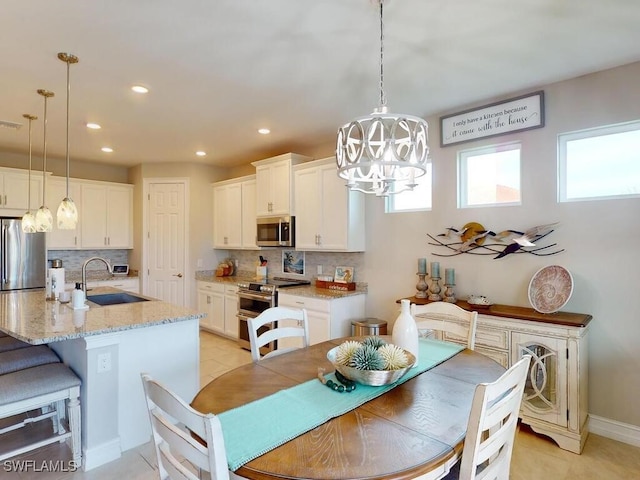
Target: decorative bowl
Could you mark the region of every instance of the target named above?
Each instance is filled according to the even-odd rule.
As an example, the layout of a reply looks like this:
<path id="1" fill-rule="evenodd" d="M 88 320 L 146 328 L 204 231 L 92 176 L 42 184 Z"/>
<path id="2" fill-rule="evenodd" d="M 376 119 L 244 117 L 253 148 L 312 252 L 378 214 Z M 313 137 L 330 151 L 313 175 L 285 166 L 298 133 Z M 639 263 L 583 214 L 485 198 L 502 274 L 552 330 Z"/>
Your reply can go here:
<path id="1" fill-rule="evenodd" d="M 487 297 L 480 295 L 470 295 L 467 301 L 469 304 L 479 308 L 486 308 L 491 307 L 492 303 Z"/>
<path id="2" fill-rule="evenodd" d="M 405 375 L 414 365 L 416 361 L 415 356 L 407 350 L 404 350 L 409 362 L 407 367 L 395 370 L 364 370 L 358 369 L 337 363 L 335 359 L 338 347 L 335 347 L 327 352 L 327 358 L 333 365 L 335 369 L 345 377 L 358 383 L 371 386 L 382 386 L 394 383 Z"/>

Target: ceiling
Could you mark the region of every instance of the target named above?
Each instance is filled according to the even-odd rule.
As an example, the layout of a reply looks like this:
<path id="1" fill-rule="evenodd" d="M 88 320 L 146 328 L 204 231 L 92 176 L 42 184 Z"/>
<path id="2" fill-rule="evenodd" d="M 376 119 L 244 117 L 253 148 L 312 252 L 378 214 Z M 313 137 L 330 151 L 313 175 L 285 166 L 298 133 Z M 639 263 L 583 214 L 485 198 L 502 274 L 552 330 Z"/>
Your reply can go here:
<path id="1" fill-rule="evenodd" d="M 234 166 L 286 152 L 331 156 L 337 128 L 357 116 L 368 114 L 379 104 L 379 9 L 373 0 L 109 0 L 2 0 L 0 27 L 0 121 L 23 123 L 22 129 L 0 128 L 0 151 L 27 153 L 28 133 L 23 113 L 36 114 L 41 118 L 33 124 L 34 155 L 41 155 L 43 98 L 35 92 L 39 87 L 56 92 L 49 104 L 47 135 L 48 156 L 65 157 L 66 64 L 57 59 L 58 51 L 78 55 L 80 62 L 71 66 L 70 159 L 127 166 L 151 162 L 200 162 L 220 166 Z M 391 0 L 385 3 L 384 82 L 389 111 L 425 117 L 521 90 L 640 60 L 640 2 L 633 0 Z M 151 89 L 147 95 L 134 94 L 129 88 L 138 83 Z M 87 130 L 86 121 L 102 124 L 102 130 Z M 271 135 L 258 135 L 259 127 L 269 127 Z M 195 150 L 207 151 L 207 157 L 195 157 Z M 113 154 L 102 153 L 102 146 L 113 147 Z"/>

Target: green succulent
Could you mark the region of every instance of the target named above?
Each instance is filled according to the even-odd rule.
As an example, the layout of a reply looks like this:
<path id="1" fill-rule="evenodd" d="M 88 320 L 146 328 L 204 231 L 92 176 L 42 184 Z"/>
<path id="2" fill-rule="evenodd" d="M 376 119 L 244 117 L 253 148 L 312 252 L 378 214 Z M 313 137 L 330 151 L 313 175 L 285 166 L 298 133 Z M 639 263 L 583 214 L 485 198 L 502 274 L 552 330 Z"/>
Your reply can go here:
<path id="1" fill-rule="evenodd" d="M 353 355 L 349 366 L 362 370 L 383 370 L 384 368 L 385 362 L 377 349 L 369 345 L 363 345 L 352 353 Z"/>
<path id="2" fill-rule="evenodd" d="M 366 338 L 365 338 L 362 344 L 371 346 L 377 349 L 387 344 L 388 343 L 381 338 L 377 336 L 370 336 Z"/>

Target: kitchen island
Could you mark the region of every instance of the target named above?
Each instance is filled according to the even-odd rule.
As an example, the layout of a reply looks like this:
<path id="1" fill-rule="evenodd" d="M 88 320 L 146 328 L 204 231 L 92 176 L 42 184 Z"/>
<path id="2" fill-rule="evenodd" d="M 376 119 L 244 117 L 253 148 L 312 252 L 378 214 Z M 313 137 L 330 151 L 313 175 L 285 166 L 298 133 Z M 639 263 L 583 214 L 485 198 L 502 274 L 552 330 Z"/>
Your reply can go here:
<path id="1" fill-rule="evenodd" d="M 0 294 L 0 331 L 31 344 L 48 344 L 81 379 L 82 441 L 83 469 L 89 470 L 120 457 L 122 452 L 148 442 L 151 434 L 140 375 L 144 370 L 186 399 L 191 399 L 199 390 L 199 320 L 205 314 L 140 295 L 149 301 L 100 306 L 90 302 L 88 310 L 73 310 L 70 305 L 46 300 L 45 291 L 40 289 L 9 292 Z M 121 290 L 107 287 L 92 289 L 91 295 L 117 293 Z"/>

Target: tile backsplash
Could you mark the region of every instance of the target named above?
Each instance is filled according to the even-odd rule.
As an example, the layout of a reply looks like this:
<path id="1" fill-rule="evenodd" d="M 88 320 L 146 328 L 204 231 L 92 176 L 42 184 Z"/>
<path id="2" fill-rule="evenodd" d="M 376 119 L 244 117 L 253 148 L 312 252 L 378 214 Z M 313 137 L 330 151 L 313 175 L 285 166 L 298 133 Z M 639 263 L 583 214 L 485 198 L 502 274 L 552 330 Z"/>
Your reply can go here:
<path id="1" fill-rule="evenodd" d="M 95 256 L 101 257 L 109 260 L 111 264 L 124 264 L 128 263 L 128 250 L 49 250 L 47 253 L 47 260 L 58 259 L 62 259 L 64 270 L 73 271 L 80 271 L 85 260 Z M 87 271 L 102 270 L 106 270 L 105 264 L 99 262 L 91 262 L 87 267 Z"/>
<path id="2" fill-rule="evenodd" d="M 229 250 L 229 257 L 238 261 L 238 270 L 243 271 L 255 272 L 255 268 L 259 263 L 259 256 L 263 257 L 267 260 L 268 272 L 269 277 L 282 275 L 294 278 L 304 278 L 310 280 L 315 279 L 318 275 L 318 266 L 322 265 L 322 275 L 328 275 L 333 276 L 337 266 L 349 266 L 354 268 L 354 281 L 359 282 L 367 282 L 359 274 L 363 265 L 364 252 L 348 253 L 320 252 L 306 252 L 294 251 L 296 255 L 304 253 L 304 275 L 299 275 L 287 273 L 283 273 L 283 253 L 288 249 L 268 249 L 256 251 L 238 250 Z"/>

